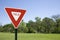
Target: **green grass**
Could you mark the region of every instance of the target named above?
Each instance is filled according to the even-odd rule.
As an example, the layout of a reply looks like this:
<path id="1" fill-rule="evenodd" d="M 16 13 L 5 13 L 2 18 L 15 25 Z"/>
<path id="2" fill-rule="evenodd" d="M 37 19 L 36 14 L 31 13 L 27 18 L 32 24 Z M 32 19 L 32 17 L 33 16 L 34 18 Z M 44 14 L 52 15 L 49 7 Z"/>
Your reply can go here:
<path id="1" fill-rule="evenodd" d="M 23 33 L 18 33 L 18 40 L 60 40 L 60 34 L 42 34 L 34 33 L 36 34 L 32 33 L 31 34 Z M 14 40 L 14 33 L 0 33 L 0 40 Z"/>

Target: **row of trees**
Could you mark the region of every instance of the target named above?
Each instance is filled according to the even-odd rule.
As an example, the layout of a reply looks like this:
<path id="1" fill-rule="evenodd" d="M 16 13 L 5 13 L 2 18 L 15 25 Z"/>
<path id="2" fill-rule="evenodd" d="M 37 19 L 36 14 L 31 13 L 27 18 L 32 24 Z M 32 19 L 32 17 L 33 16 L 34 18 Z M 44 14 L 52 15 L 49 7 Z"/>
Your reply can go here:
<path id="1" fill-rule="evenodd" d="M 29 23 L 26 23 L 22 20 L 21 24 L 19 25 L 18 32 L 27 33 L 60 33 L 60 15 L 56 15 L 52 16 L 52 18 L 45 17 L 45 18 L 41 20 L 41 18 L 37 17 L 36 16 L 35 21 L 30 20 L 30 21 L 27 22 Z M 14 32 L 14 28 L 12 24 L 7 24 L 1 27 L 0 28 L 0 32 Z"/>

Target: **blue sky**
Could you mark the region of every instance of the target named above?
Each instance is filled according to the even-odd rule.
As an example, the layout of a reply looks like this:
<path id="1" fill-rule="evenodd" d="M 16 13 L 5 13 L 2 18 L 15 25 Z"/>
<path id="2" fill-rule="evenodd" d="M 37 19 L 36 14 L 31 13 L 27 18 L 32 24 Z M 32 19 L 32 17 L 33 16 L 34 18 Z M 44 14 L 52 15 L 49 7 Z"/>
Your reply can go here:
<path id="1" fill-rule="evenodd" d="M 10 21 L 8 15 L 6 13 L 5 9 L 6 7 L 19 8 L 27 10 L 26 11 L 26 13 L 23 19 L 24 19 L 25 22 L 28 22 L 30 20 L 34 20 L 34 18 L 38 16 L 38 17 L 42 18 L 47 17 L 51 17 L 53 15 L 60 14 L 60 0 L 0 0 L 0 24 L 4 25 L 12 22 Z"/>

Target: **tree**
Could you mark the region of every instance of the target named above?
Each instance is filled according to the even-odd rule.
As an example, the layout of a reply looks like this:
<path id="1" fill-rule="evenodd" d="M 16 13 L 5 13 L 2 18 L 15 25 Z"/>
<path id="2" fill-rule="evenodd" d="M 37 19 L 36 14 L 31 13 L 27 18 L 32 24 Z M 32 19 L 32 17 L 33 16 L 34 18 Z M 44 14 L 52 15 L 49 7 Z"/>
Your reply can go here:
<path id="1" fill-rule="evenodd" d="M 56 15 L 53 15 L 52 17 L 54 21 L 58 21 L 56 20 L 60 18 L 60 14 Z"/>
<path id="2" fill-rule="evenodd" d="M 37 17 L 35 19 L 36 21 L 35 22 L 31 20 L 27 23 L 27 26 L 29 30 L 28 33 L 32 33 L 30 32 L 35 33 L 40 32 L 41 24 L 41 18 Z"/>
<path id="3" fill-rule="evenodd" d="M 6 32 L 14 32 L 14 28 L 12 24 L 7 24 L 3 26 L 3 30 L 1 31 Z"/>
<path id="4" fill-rule="evenodd" d="M 56 30 L 57 33 L 60 33 L 60 18 L 56 20 L 56 25 L 57 29 Z"/>
<path id="5" fill-rule="evenodd" d="M 28 32 L 28 27 L 27 29 L 26 24 L 22 19 L 22 21 L 19 26 L 18 31 L 19 32 L 23 32 L 24 33 Z"/>
<path id="6" fill-rule="evenodd" d="M 36 33 L 37 31 L 35 24 L 35 21 L 34 23 L 31 19 L 27 24 L 28 29 L 28 33 Z"/>
<path id="7" fill-rule="evenodd" d="M 2 32 L 3 28 L 3 26 L 0 26 L 0 32 Z"/>
<path id="8" fill-rule="evenodd" d="M 57 34 L 59 32 L 59 28 L 58 30 L 59 26 L 60 18 L 60 14 L 56 15 L 53 15 L 52 17 L 54 20 L 56 24 L 55 31 Z"/>
<path id="9" fill-rule="evenodd" d="M 41 18 L 37 17 L 35 18 L 36 22 L 35 21 L 36 24 L 37 32 L 40 32 L 41 30 Z"/>
<path id="10" fill-rule="evenodd" d="M 42 21 L 42 27 L 44 28 L 41 28 L 45 31 L 43 32 L 50 33 L 51 33 L 51 31 L 55 30 L 53 29 L 54 27 L 54 21 L 51 19 L 47 17 L 45 17 Z"/>

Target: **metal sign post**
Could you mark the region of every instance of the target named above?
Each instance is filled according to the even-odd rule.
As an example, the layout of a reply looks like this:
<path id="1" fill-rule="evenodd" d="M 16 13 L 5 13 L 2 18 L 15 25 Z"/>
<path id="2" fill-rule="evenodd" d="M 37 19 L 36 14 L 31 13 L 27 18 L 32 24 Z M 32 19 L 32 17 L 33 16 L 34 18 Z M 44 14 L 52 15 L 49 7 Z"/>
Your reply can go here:
<path id="1" fill-rule="evenodd" d="M 15 29 L 15 40 L 17 40 L 17 29 Z"/>

